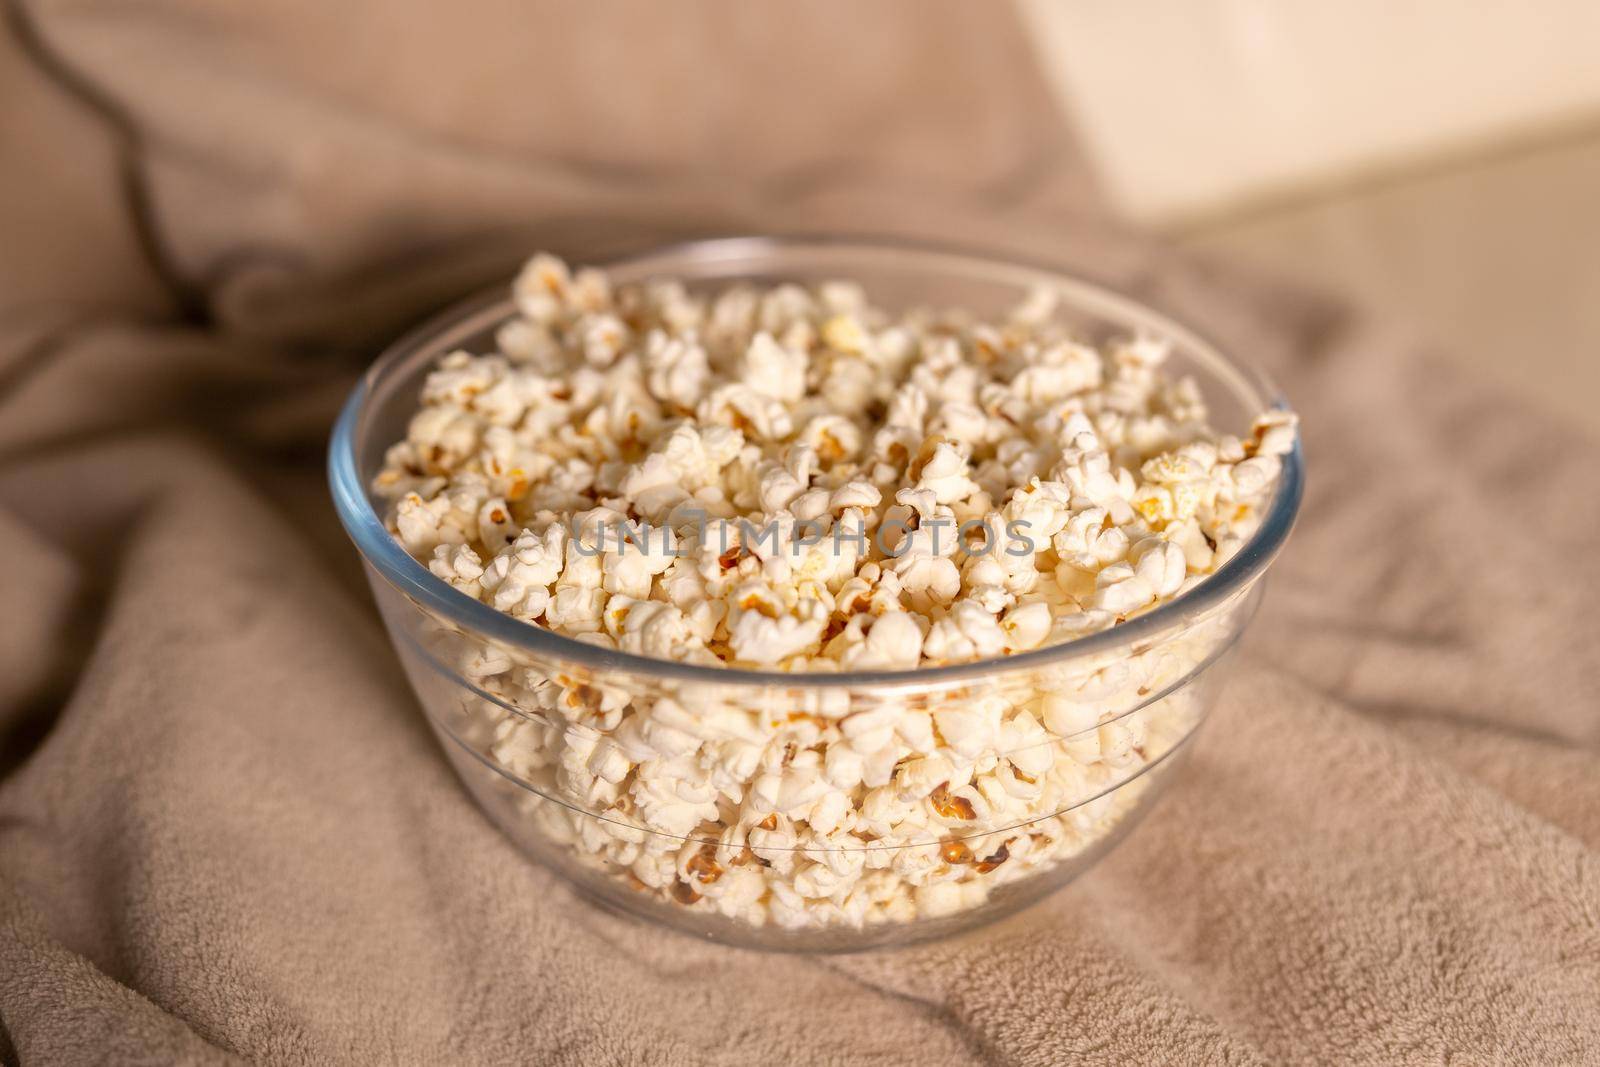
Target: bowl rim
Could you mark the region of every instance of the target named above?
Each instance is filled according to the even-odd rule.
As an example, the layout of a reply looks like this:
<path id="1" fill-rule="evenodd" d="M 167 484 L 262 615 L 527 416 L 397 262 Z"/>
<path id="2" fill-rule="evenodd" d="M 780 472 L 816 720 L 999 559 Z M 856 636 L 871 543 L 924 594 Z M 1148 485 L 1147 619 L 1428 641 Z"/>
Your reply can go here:
<path id="1" fill-rule="evenodd" d="M 399 337 L 368 367 L 349 394 L 333 426 L 326 464 L 337 516 L 365 562 L 402 595 L 459 626 L 507 646 L 599 673 L 625 673 L 665 682 L 781 688 L 859 688 L 930 689 L 1056 666 L 1129 644 L 1209 612 L 1248 589 L 1269 568 L 1293 529 L 1304 493 L 1304 464 L 1300 441 L 1283 458 L 1279 484 L 1260 526 L 1232 558 L 1192 589 L 1165 604 L 1114 627 L 1068 641 L 1006 656 L 931 667 L 873 671 L 795 672 L 693 664 L 655 658 L 589 644 L 507 615 L 451 586 L 410 555 L 390 533 L 368 495 L 356 459 L 356 434 L 377 382 L 442 333 L 481 318 L 485 329 L 500 321 L 512 307 L 504 282 L 449 306 Z M 1240 363 L 1195 330 L 1138 300 L 1055 267 L 1008 255 L 896 238 L 830 235 L 718 237 L 675 242 L 628 255 L 601 258 L 594 264 L 609 269 L 646 266 L 654 261 L 737 259 L 813 251 L 917 256 L 920 263 L 1000 272 L 1056 287 L 1067 301 L 1137 321 L 1226 370 L 1259 394 L 1264 409 L 1288 410 L 1284 395 L 1257 369 Z"/>

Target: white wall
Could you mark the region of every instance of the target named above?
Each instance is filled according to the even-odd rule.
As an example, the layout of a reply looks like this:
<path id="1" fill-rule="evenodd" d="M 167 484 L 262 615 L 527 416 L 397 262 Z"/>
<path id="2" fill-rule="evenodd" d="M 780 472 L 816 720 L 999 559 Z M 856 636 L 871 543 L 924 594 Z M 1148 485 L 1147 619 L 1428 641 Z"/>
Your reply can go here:
<path id="1" fill-rule="evenodd" d="M 1600 3 L 1587 0 L 1045 0 L 1016 0 L 1055 85 L 1086 140 L 1109 191 L 1131 217 L 1156 224 L 1230 209 L 1255 199 L 1320 185 L 1454 151 L 1471 150 L 1600 117 Z"/>

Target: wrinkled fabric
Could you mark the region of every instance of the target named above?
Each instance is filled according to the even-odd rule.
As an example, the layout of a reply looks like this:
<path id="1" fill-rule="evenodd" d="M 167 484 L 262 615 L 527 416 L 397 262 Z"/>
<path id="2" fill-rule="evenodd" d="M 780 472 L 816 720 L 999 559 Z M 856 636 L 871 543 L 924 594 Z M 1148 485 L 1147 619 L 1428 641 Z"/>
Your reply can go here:
<path id="1" fill-rule="evenodd" d="M 965 4 L 290 3 L 252 6 L 54 1 L 11 6 L 0 46 L 0 852 L 0 1054 L 23 1063 L 1261 1063 L 1600 1062 L 1600 639 L 1596 444 L 1429 359 L 1420 345 L 1322 298 L 1173 254 L 1111 221 L 1007 7 Z M 1050 261 L 1121 286 L 1180 316 L 1277 378 L 1302 412 L 1311 484 L 1299 527 L 1185 776 L 1119 851 L 1049 902 L 972 934 L 913 948 L 828 958 L 780 957 L 704 944 L 596 909 L 516 852 L 475 809 L 426 732 L 328 502 L 320 464 L 334 410 L 362 366 L 406 325 L 545 246 L 583 260 L 691 234 L 825 230 L 898 234 Z"/>

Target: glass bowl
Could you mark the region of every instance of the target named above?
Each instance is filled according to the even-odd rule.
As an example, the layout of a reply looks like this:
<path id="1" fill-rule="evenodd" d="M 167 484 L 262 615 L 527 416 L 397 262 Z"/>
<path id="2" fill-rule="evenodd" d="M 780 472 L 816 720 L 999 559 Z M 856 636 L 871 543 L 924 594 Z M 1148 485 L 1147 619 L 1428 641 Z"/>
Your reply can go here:
<path id="1" fill-rule="evenodd" d="M 1264 574 L 1291 530 L 1302 492 L 1301 453 L 1286 455 L 1278 488 L 1254 536 L 1211 577 L 1164 606 L 1089 637 L 995 660 L 916 670 L 815 674 L 748 671 L 655 660 L 586 644 L 508 617 L 437 579 L 390 536 L 368 490 L 387 446 L 403 437 L 426 374 L 440 356 L 456 348 L 487 352 L 513 308 L 505 287 L 443 314 L 394 345 L 364 375 L 337 420 L 328 463 L 335 506 L 361 556 L 392 641 L 441 747 L 482 809 L 522 850 L 599 902 L 717 942 L 781 950 L 846 951 L 940 936 L 993 920 L 1041 899 L 1090 867 L 1136 825 L 1177 772 L 1226 675 L 1226 658 L 1258 606 Z M 822 239 L 733 238 L 689 243 L 606 264 L 618 284 L 668 276 L 705 290 L 733 284 L 856 279 L 881 307 L 952 306 L 998 316 L 1041 284 L 1058 290 L 1062 315 L 1092 338 L 1148 332 L 1171 340 L 1170 368 L 1198 380 L 1219 428 L 1244 428 L 1262 410 L 1282 403 L 1267 384 L 1189 330 L 1124 296 L 1048 270 L 923 247 Z M 746 790 L 766 790 L 787 813 L 808 781 L 833 774 L 826 757 L 841 736 L 879 754 L 845 813 L 778 814 L 744 826 L 732 815 Z M 963 718 L 1004 728 L 976 730 L 986 740 L 954 761 L 943 737 Z M 880 843 L 887 828 L 914 808 L 920 829 L 910 842 Z M 675 759 L 709 769 L 699 782 L 671 777 Z M 970 762 L 973 778 L 960 771 L 928 792 L 930 777 Z"/>

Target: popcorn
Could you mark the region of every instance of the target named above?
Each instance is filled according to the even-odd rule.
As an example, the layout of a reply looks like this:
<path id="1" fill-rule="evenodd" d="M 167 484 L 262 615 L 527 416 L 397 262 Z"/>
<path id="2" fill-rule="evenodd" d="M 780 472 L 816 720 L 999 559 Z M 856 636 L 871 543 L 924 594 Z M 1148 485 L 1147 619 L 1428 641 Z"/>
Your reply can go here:
<path id="1" fill-rule="evenodd" d="M 1047 638 L 1051 624 L 1050 605 L 1042 600 L 1016 605 L 1007 610 L 1000 624 L 1003 640 L 1007 649 L 1012 652 L 1029 650 L 1038 646 Z"/>
<path id="2" fill-rule="evenodd" d="M 841 660 L 844 666 L 859 670 L 884 670 L 907 669 L 914 667 L 921 661 L 924 635 L 906 612 L 892 612 L 877 616 L 859 643 L 845 652 Z"/>
<path id="3" fill-rule="evenodd" d="M 936 664 L 995 660 L 1105 630 L 1182 595 L 1236 554 L 1260 523 L 1297 436 L 1292 412 L 1263 412 L 1242 437 L 1213 433 L 1198 386 L 1165 371 L 1169 342 L 1147 335 L 1094 346 L 1057 320 L 1058 294 L 1046 286 L 997 322 L 951 312 L 885 313 L 853 282 L 729 288 L 708 298 L 671 279 L 614 288 L 605 274 L 537 255 L 512 283 L 517 316 L 496 330 L 493 353 L 449 352 L 423 382 L 420 407 L 374 481 L 396 540 L 440 580 L 512 617 L 603 649 L 660 660 L 813 673 L 905 671 Z M 476 688 L 462 698 L 458 735 L 486 762 L 521 781 L 518 817 L 587 864 L 669 905 L 793 930 L 947 917 L 985 904 L 993 890 L 1048 870 L 1107 835 L 1146 783 L 1137 776 L 1185 739 L 1199 713 L 1181 683 L 1228 635 L 1216 628 L 1031 673 L 1022 682 L 1002 672 L 958 690 L 803 688 L 638 683 L 583 676 L 440 627 L 444 663 Z"/>
<path id="4" fill-rule="evenodd" d="M 760 332 L 753 338 L 744 355 L 741 369 L 743 382 L 764 396 L 788 403 L 798 401 L 804 394 L 808 357 L 806 352 L 791 350 L 780 344 L 768 333 Z"/>
<path id="5" fill-rule="evenodd" d="M 764 441 L 780 441 L 792 433 L 792 416 L 783 401 L 742 382 L 735 382 L 715 388 L 696 408 L 697 417 L 704 423 L 721 425 L 747 431 Z"/>
<path id="6" fill-rule="evenodd" d="M 475 597 L 481 592 L 480 579 L 484 572 L 480 558 L 469 546 L 441 544 L 435 548 L 429 568 L 434 575 L 446 581 L 459 590 Z"/>
<path id="7" fill-rule="evenodd" d="M 1129 553 L 1129 559 L 1135 563 L 1135 575 L 1150 586 L 1157 598 L 1171 597 L 1179 590 L 1187 574 L 1187 560 L 1181 547 L 1171 542 L 1157 538 L 1150 538 L 1137 543 Z"/>
<path id="8" fill-rule="evenodd" d="M 546 324 L 554 321 L 561 312 L 571 285 L 571 276 L 567 265 L 558 258 L 546 253 L 537 254 L 526 264 L 513 283 L 512 290 L 518 309 L 523 318 L 534 324 Z"/>
<path id="9" fill-rule="evenodd" d="M 827 620 L 812 601 L 799 605 L 797 614 L 789 614 L 770 590 L 760 586 L 746 587 L 732 606 L 729 619 L 729 644 L 736 660 L 765 665 L 775 665 L 818 643 Z"/>
<path id="10" fill-rule="evenodd" d="M 1093 605 L 1096 609 L 1113 613 L 1119 616 L 1126 616 L 1149 605 L 1157 595 L 1156 589 L 1145 576 L 1137 572 L 1134 567 L 1126 563 L 1118 563 L 1102 570 L 1096 578 Z"/>
<path id="11" fill-rule="evenodd" d="M 931 438 L 934 442 L 932 454 L 923 465 L 917 484 L 918 488 L 930 492 L 936 504 L 951 504 L 964 499 L 979 490 L 977 484 L 967 477 L 968 467 L 967 461 L 950 441 Z"/>
<path id="12" fill-rule="evenodd" d="M 677 537 L 670 528 L 663 526 L 640 529 L 619 525 L 616 541 L 605 548 L 603 588 L 608 594 L 618 594 L 641 600 L 650 597 L 654 577 L 662 573 L 671 565 L 677 554 Z"/>
<path id="13" fill-rule="evenodd" d="M 702 647 L 703 643 L 695 632 L 688 618 L 678 609 L 661 601 L 635 600 L 621 596 L 612 596 L 607 605 L 608 615 L 617 610 L 619 601 L 625 602 L 626 612 L 621 614 L 617 645 L 622 651 L 665 659 L 683 659 L 693 650 Z"/>

